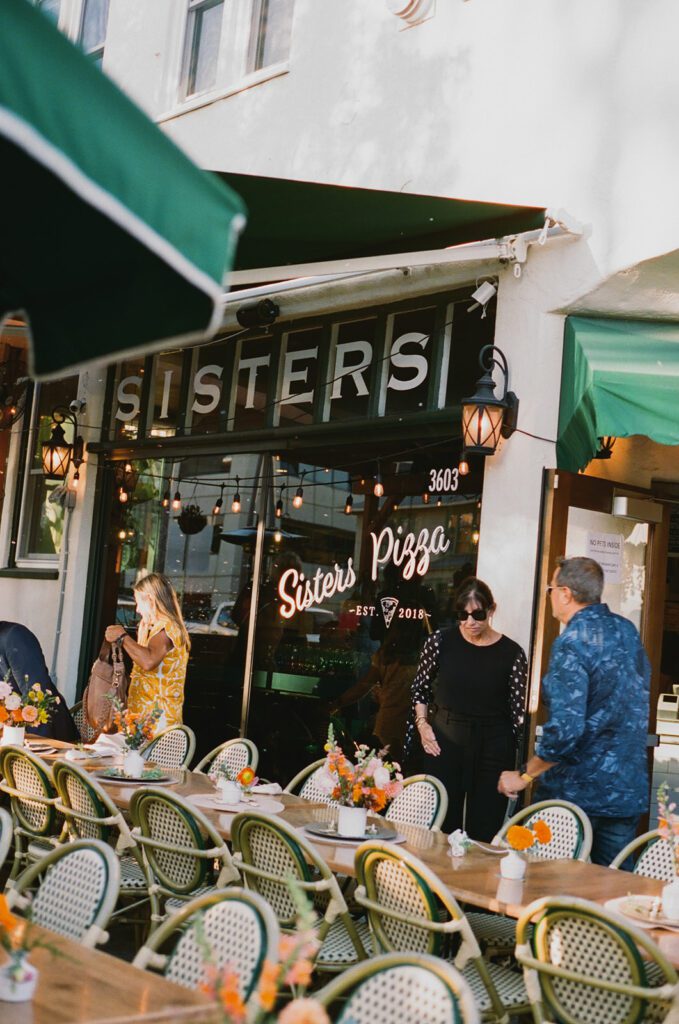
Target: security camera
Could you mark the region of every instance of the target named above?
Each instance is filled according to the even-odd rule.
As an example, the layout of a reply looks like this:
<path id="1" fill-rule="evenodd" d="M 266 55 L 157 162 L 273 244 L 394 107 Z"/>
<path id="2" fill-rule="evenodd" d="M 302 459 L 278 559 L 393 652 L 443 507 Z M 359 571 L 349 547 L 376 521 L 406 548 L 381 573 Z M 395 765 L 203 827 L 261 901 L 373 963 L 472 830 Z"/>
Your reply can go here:
<path id="1" fill-rule="evenodd" d="M 245 328 L 252 328 L 269 326 L 274 323 L 280 312 L 279 306 L 270 299 L 266 298 L 245 303 L 238 308 L 236 312 L 236 317 L 240 325 Z"/>
<path id="2" fill-rule="evenodd" d="M 77 399 L 73 399 L 69 404 L 69 408 L 70 412 L 76 415 L 80 413 L 84 410 L 86 404 L 85 400 Z"/>
<path id="3" fill-rule="evenodd" d="M 471 312 L 480 307 L 483 307 L 483 317 L 485 317 L 485 307 L 496 294 L 497 290 L 496 286 L 490 281 L 483 281 L 472 294 L 473 304 L 466 311 Z"/>

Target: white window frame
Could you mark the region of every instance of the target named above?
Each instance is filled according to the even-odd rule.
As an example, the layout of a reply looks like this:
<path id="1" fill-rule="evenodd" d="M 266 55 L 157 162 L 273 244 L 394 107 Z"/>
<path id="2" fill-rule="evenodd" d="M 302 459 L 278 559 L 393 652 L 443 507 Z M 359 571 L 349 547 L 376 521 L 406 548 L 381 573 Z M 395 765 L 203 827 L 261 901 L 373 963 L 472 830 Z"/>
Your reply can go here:
<path id="1" fill-rule="evenodd" d="M 106 26 L 104 32 L 104 37 L 101 45 L 85 52 L 88 58 L 95 62 L 103 63 L 108 32 L 108 23 L 110 16 L 110 0 L 108 0 L 107 14 L 106 19 Z M 76 39 L 78 45 L 81 45 L 85 16 L 88 0 L 82 0 L 79 15 Z"/>

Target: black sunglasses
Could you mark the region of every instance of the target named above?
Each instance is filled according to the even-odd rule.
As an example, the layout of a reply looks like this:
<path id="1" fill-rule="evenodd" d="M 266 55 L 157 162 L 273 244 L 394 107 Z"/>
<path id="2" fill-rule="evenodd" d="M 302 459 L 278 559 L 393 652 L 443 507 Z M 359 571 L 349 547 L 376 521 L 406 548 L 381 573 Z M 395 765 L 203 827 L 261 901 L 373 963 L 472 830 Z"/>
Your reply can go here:
<path id="1" fill-rule="evenodd" d="M 481 622 L 486 620 L 488 615 L 488 610 L 482 608 L 474 609 L 468 612 L 465 608 L 457 609 L 457 620 L 464 623 L 470 615 L 474 621 Z"/>

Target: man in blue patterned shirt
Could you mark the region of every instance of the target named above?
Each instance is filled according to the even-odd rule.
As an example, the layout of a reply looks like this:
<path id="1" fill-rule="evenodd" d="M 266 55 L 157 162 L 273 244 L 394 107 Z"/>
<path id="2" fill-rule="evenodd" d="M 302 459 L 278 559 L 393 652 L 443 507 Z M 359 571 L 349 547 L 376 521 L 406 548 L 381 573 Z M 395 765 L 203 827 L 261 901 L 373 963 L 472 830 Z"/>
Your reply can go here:
<path id="1" fill-rule="evenodd" d="M 504 771 L 500 777 L 498 790 L 511 798 L 540 776 L 538 798 L 573 801 L 589 815 L 593 828 L 592 862 L 607 865 L 635 835 L 638 819 L 648 806 L 648 785 L 646 742 L 648 725 L 650 665 L 635 626 L 600 602 L 605 578 L 600 564 L 590 558 L 559 559 L 548 589 L 554 616 L 566 626 L 552 646 L 548 671 L 543 680 L 542 694 L 550 715 L 530 761 L 518 771 Z"/>

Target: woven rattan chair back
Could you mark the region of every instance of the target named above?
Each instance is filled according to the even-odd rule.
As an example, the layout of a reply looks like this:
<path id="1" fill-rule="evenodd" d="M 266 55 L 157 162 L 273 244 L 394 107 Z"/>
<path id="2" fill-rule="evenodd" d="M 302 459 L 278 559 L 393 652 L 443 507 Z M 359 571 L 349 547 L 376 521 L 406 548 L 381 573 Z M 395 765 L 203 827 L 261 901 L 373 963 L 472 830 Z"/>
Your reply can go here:
<path id="1" fill-rule="evenodd" d="M 423 1024 L 478 1024 L 480 1018 L 470 986 L 455 968 L 437 958 L 424 955 L 392 953 L 374 957 L 368 963 L 353 966 L 314 995 L 327 1008 L 336 1024 Z"/>
<path id="2" fill-rule="evenodd" d="M 327 790 L 318 785 L 318 777 L 326 763 L 325 757 L 308 765 L 295 776 L 284 789 L 284 792 L 294 794 L 310 801 L 325 803 L 337 807 L 337 802 L 332 800 Z"/>
<path id="3" fill-rule="evenodd" d="M 11 848 L 13 833 L 13 828 L 12 817 L 8 811 L 0 807 L 0 870 L 2 869 Z"/>
<path id="4" fill-rule="evenodd" d="M 98 733 L 89 723 L 85 714 L 83 701 L 79 701 L 70 708 L 70 712 L 79 734 L 82 742 L 88 743 L 92 741 L 97 737 Z"/>
<path id="5" fill-rule="evenodd" d="M 617 868 L 626 861 L 629 856 L 635 858 L 633 870 L 635 874 L 665 881 L 672 881 L 675 876 L 675 860 L 673 846 L 671 842 L 663 838 L 656 829 L 637 837 L 622 850 L 611 863 L 610 868 Z"/>
<path id="6" fill-rule="evenodd" d="M 22 873 L 9 893 L 8 900 L 11 907 L 20 909 L 29 906 L 32 921 L 62 935 L 67 936 L 87 946 L 93 946 L 108 939 L 105 929 L 118 898 L 120 871 L 117 857 L 108 845 L 97 840 L 81 839 L 60 846 Z M 31 899 L 29 893 L 37 885 L 37 890 Z"/>
<path id="7" fill-rule="evenodd" d="M 228 846 L 209 820 L 196 808 L 178 795 L 158 788 L 140 788 L 133 794 L 130 804 L 130 813 L 133 825 L 132 834 L 141 847 L 151 901 L 152 921 L 155 925 L 162 919 L 159 897 L 168 897 L 188 901 L 201 890 L 224 886 L 238 879 Z"/>
<path id="8" fill-rule="evenodd" d="M 234 887 L 196 898 L 174 914 L 156 930 L 134 958 L 135 967 L 159 969 L 167 979 L 194 991 L 205 981 L 206 945 L 210 952 L 210 963 L 219 970 L 229 964 L 236 972 L 241 998 L 246 1001 L 257 986 L 265 959 L 275 961 L 278 956 L 279 929 L 272 909 L 257 893 Z M 171 952 L 163 953 L 169 945 Z"/>
<path id="9" fill-rule="evenodd" d="M 391 802 L 385 814 L 386 819 L 397 823 L 414 825 L 439 831 L 446 814 L 448 805 L 448 797 L 446 789 L 442 782 L 433 776 L 421 774 L 404 779 L 402 792 Z"/>
<path id="10" fill-rule="evenodd" d="M 550 828 L 552 835 L 550 842 L 545 844 L 535 843 L 530 850 L 531 855 L 547 859 L 569 859 L 586 861 L 590 854 L 592 842 L 592 829 L 590 821 L 584 811 L 576 805 L 567 801 L 545 800 L 530 805 L 505 822 L 502 828 L 493 839 L 492 845 L 497 846 L 504 845 L 504 839 L 509 828 L 516 824 L 527 826 L 538 820 L 544 821 Z"/>
<path id="11" fill-rule="evenodd" d="M 58 759 L 52 769 L 54 781 L 58 796 L 56 808 L 63 815 L 71 838 L 94 838 L 115 846 L 119 840 L 121 833 L 129 840 L 130 834 L 123 815 L 100 784 L 84 769 L 73 763 Z M 131 840 L 124 845 L 134 845 Z"/>
<path id="12" fill-rule="evenodd" d="M 640 930 L 624 924 L 619 916 L 613 915 L 597 904 L 574 898 L 561 897 L 538 900 L 526 908 L 517 925 L 516 958 L 523 966 L 526 983 L 536 1021 L 576 1021 L 580 1024 L 635 1024 L 641 1020 L 664 1020 L 677 978 L 676 972 L 648 936 Z"/>
<path id="13" fill-rule="evenodd" d="M 0 749 L 0 790 L 9 795 L 15 833 L 15 856 L 10 878 L 14 879 L 29 860 L 36 859 L 30 852 L 30 845 L 36 843 L 39 851 L 38 857 L 42 856 L 49 846 L 58 844 L 62 826 L 61 820 L 55 807 L 57 797 L 49 767 L 40 758 L 21 747 L 6 746 Z"/>
<path id="14" fill-rule="evenodd" d="M 142 754 L 146 760 L 153 763 L 162 768 L 175 770 L 188 767 L 195 753 L 196 739 L 193 730 L 184 724 L 171 726 L 163 730 L 143 748 Z"/>
<path id="15" fill-rule="evenodd" d="M 247 766 L 252 767 L 256 771 L 259 759 L 259 753 L 257 747 L 251 740 L 244 738 L 238 738 L 226 741 L 215 748 L 200 761 L 193 771 L 207 774 L 223 765 L 227 766 L 231 773 L 235 775 Z"/>

